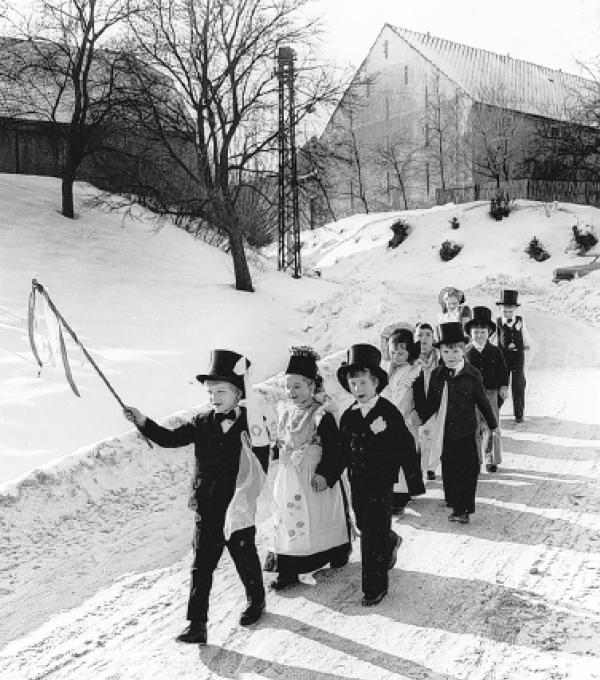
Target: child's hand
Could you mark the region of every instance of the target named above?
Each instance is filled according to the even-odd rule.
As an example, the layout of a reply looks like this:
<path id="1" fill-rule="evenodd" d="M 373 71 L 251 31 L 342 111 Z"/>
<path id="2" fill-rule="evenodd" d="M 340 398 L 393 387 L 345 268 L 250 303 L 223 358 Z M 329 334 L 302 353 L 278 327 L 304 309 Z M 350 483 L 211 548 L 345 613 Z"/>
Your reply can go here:
<path id="1" fill-rule="evenodd" d="M 509 390 L 507 386 L 501 386 L 499 390 L 499 394 L 501 399 L 505 402 L 508 397 L 508 392 Z"/>
<path id="2" fill-rule="evenodd" d="M 133 407 L 127 406 L 123 411 L 125 418 L 129 421 L 134 423 L 138 427 L 142 427 L 146 424 L 147 417 L 143 414 L 137 409 Z"/>
<path id="3" fill-rule="evenodd" d="M 311 481 L 311 485 L 313 490 L 318 493 L 327 490 L 327 481 L 323 476 L 318 474 L 314 474 Z"/>

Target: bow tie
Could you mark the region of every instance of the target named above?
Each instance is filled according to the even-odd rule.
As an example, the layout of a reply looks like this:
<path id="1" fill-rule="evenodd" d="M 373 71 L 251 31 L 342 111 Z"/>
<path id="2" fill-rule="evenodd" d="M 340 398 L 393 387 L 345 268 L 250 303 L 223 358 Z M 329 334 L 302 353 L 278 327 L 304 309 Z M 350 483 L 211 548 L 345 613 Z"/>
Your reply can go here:
<path id="1" fill-rule="evenodd" d="M 228 420 L 235 421 L 237 417 L 236 410 L 232 410 L 225 413 L 215 413 L 215 421 L 218 423 Z"/>

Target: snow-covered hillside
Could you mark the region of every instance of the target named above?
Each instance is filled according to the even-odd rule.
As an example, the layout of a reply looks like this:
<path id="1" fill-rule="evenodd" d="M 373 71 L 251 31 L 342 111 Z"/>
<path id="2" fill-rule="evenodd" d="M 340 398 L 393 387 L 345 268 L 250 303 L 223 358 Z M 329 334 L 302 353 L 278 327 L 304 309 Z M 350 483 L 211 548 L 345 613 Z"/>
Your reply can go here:
<path id="1" fill-rule="evenodd" d="M 0 175 L 0 522 L 0 677 L 4 680 L 124 680 L 224 678 L 335 680 L 350 678 L 377 680 L 597 680 L 600 676 L 600 483 L 600 417 L 595 396 L 600 379 L 600 330 L 581 321 L 597 321 L 598 274 L 558 287 L 550 282 L 553 267 L 580 262 L 568 249 L 573 223 L 600 225 L 600 212 L 590 207 L 519 202 L 508 220 L 492 221 L 483 202 L 385 215 L 358 215 L 304 234 L 303 262 L 322 274 L 295 280 L 263 262 L 254 267 L 255 295 L 234 291 L 230 257 L 137 210 L 133 216 L 89 208 L 82 201 L 96 191 L 77 185 L 79 219 L 70 222 L 58 215 L 59 185 L 56 179 Z M 83 398 L 74 397 L 57 368 L 38 373 L 27 343 L 26 308 L 32 277 L 40 280 L 126 402 L 174 425 L 204 402 L 204 392 L 193 376 L 205 367 L 209 348 L 221 346 L 243 351 L 253 359 L 260 393 L 269 407 L 281 394 L 280 382 L 269 378 L 285 367 L 289 343 L 314 344 L 324 356 L 325 384 L 342 406 L 344 396 L 334 376 L 344 347 L 360 340 L 378 344 L 381 328 L 398 319 L 436 321 L 438 289 L 447 284 L 464 288 L 470 305 L 493 305 L 501 286 L 517 286 L 537 349 L 529 367 L 526 424 L 514 426 L 509 403 L 502 412 L 504 460 L 499 473 L 480 477 L 476 513 L 470 526 L 448 523 L 438 478 L 393 526 L 404 538 L 386 601 L 370 611 L 360 607 L 360 547 L 356 541 L 351 563 L 342 570 L 321 569 L 292 591 L 268 595 L 267 613 L 258 625 L 242 630 L 235 620 L 245 600 L 229 559 L 223 560 L 216 574 L 207 647 L 177 646 L 172 639 L 184 624 L 191 516 L 185 505 L 193 454 L 188 450 L 149 449 L 122 418 L 119 407 L 87 363 L 71 362 Z M 414 228 L 406 242 L 394 250 L 387 249 L 391 224 L 400 215 Z M 553 256 L 545 264 L 532 261 L 522 251 L 535 234 Z M 463 243 L 463 252 L 452 262 L 440 262 L 438 248 L 445 238 Z M 258 551 L 264 555 L 270 542 L 267 508 L 261 506 L 258 524 Z M 461 222 L 457 231 L 448 226 L 453 215 Z"/>

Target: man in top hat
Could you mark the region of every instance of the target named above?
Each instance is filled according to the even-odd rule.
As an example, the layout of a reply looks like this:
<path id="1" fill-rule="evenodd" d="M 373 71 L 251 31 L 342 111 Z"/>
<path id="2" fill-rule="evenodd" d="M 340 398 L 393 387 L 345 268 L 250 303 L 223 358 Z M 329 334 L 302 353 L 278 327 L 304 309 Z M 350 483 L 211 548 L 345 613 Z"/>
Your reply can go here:
<path id="1" fill-rule="evenodd" d="M 423 423 L 439 412 L 443 430 L 441 458 L 444 493 L 447 505 L 453 509 L 448 520 L 468 524 L 470 514 L 474 513 L 476 488 L 480 465 L 476 439 L 477 425 L 476 406 L 480 410 L 491 432 L 495 434 L 497 422 L 484 391 L 481 374 L 464 359 L 467 338 L 460 322 L 441 324 L 439 341 L 434 345 L 439 348 L 444 365 L 433 370 L 426 397 L 423 390 L 415 390 L 415 406 Z"/>
<path id="2" fill-rule="evenodd" d="M 526 328 L 523 317 L 514 313 L 520 305 L 518 301 L 518 290 L 502 289 L 501 294 L 501 299 L 495 303 L 501 309 L 501 315 L 497 320 L 497 343 L 502 352 L 509 370 L 513 405 L 514 420 L 518 423 L 522 423 L 524 418 L 526 381 L 525 374 L 525 352 L 531 348 L 531 340 Z"/>
<path id="3" fill-rule="evenodd" d="M 465 326 L 465 331 L 470 335 L 471 343 L 466 352 L 466 360 L 481 373 L 486 396 L 496 419 L 499 424 L 499 402 L 506 399 L 508 392 L 509 374 L 504 357 L 501 350 L 490 343 L 488 339 L 496 330 L 496 326 L 492 319 L 492 312 L 488 307 L 476 306 L 473 310 L 473 318 Z M 481 461 L 482 447 L 485 451 L 486 468 L 488 472 L 496 472 L 498 465 L 502 462 L 500 429 L 495 436 L 491 436 L 479 409 L 478 412 L 478 448 Z"/>
<path id="4" fill-rule="evenodd" d="M 370 344 L 356 344 L 348 349 L 346 359 L 337 372 L 339 383 L 355 398 L 355 402 L 343 413 L 340 424 L 342 454 L 347 462 L 356 522 L 361 534 L 361 547 L 363 606 L 377 605 L 386 595 L 388 590 L 388 571 L 393 568 L 401 539 L 391 528 L 393 489 L 401 466 L 412 460 L 420 468 L 413 438 L 397 408 L 380 394 L 388 382 L 387 373 L 381 367 L 381 352 Z M 404 470 L 408 476 L 411 470 Z"/>
<path id="5" fill-rule="evenodd" d="M 176 639 L 181 642 L 206 644 L 207 638 L 208 605 L 213 575 L 226 545 L 246 591 L 247 607 L 240 616 L 240 625 L 252 624 L 262 615 L 265 605 L 265 594 L 260 563 L 255 544 L 255 525 L 235 531 L 226 540 L 224 530 L 228 509 L 236 491 L 242 447 L 249 447 L 247 411 L 238 404 L 245 395 L 244 375 L 249 365 L 248 359 L 235 352 L 218 349 L 211 352 L 210 368 L 207 373 L 196 375 L 197 380 L 207 386 L 211 409 L 194 417 L 191 421 L 172 430 L 162 427 L 133 407 L 126 407 L 125 415 L 148 438 L 163 447 L 178 447 L 194 444 L 195 466 L 189 505 L 195 512 L 194 553 L 187 613 L 189 625 Z M 268 464 L 269 447 L 254 447 L 253 451 L 265 472 Z"/>

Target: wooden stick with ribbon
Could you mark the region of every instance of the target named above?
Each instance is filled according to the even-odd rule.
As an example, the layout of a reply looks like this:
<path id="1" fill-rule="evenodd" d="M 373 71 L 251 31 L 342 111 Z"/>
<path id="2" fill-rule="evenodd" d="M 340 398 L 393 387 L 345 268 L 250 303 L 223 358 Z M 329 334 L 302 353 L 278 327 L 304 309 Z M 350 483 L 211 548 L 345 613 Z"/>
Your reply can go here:
<path id="1" fill-rule="evenodd" d="M 86 348 L 66 321 L 51 299 L 43 285 L 33 278 L 32 283 L 32 295 L 30 298 L 30 314 L 29 337 L 32 350 L 38 364 L 41 368 L 42 363 L 35 343 L 32 320 L 32 310 L 35 305 L 35 292 L 41 294 L 59 322 L 59 325 L 65 329 L 80 348 L 86 358 L 90 363 L 106 386 L 123 410 L 128 409 L 102 371 L 98 366 Z M 80 396 L 72 378 L 68 362 L 66 359 L 66 349 L 60 332 L 60 347 L 66 376 L 69 384 L 77 396 Z M 149 439 L 140 431 L 141 435 L 151 449 L 153 446 Z"/>

